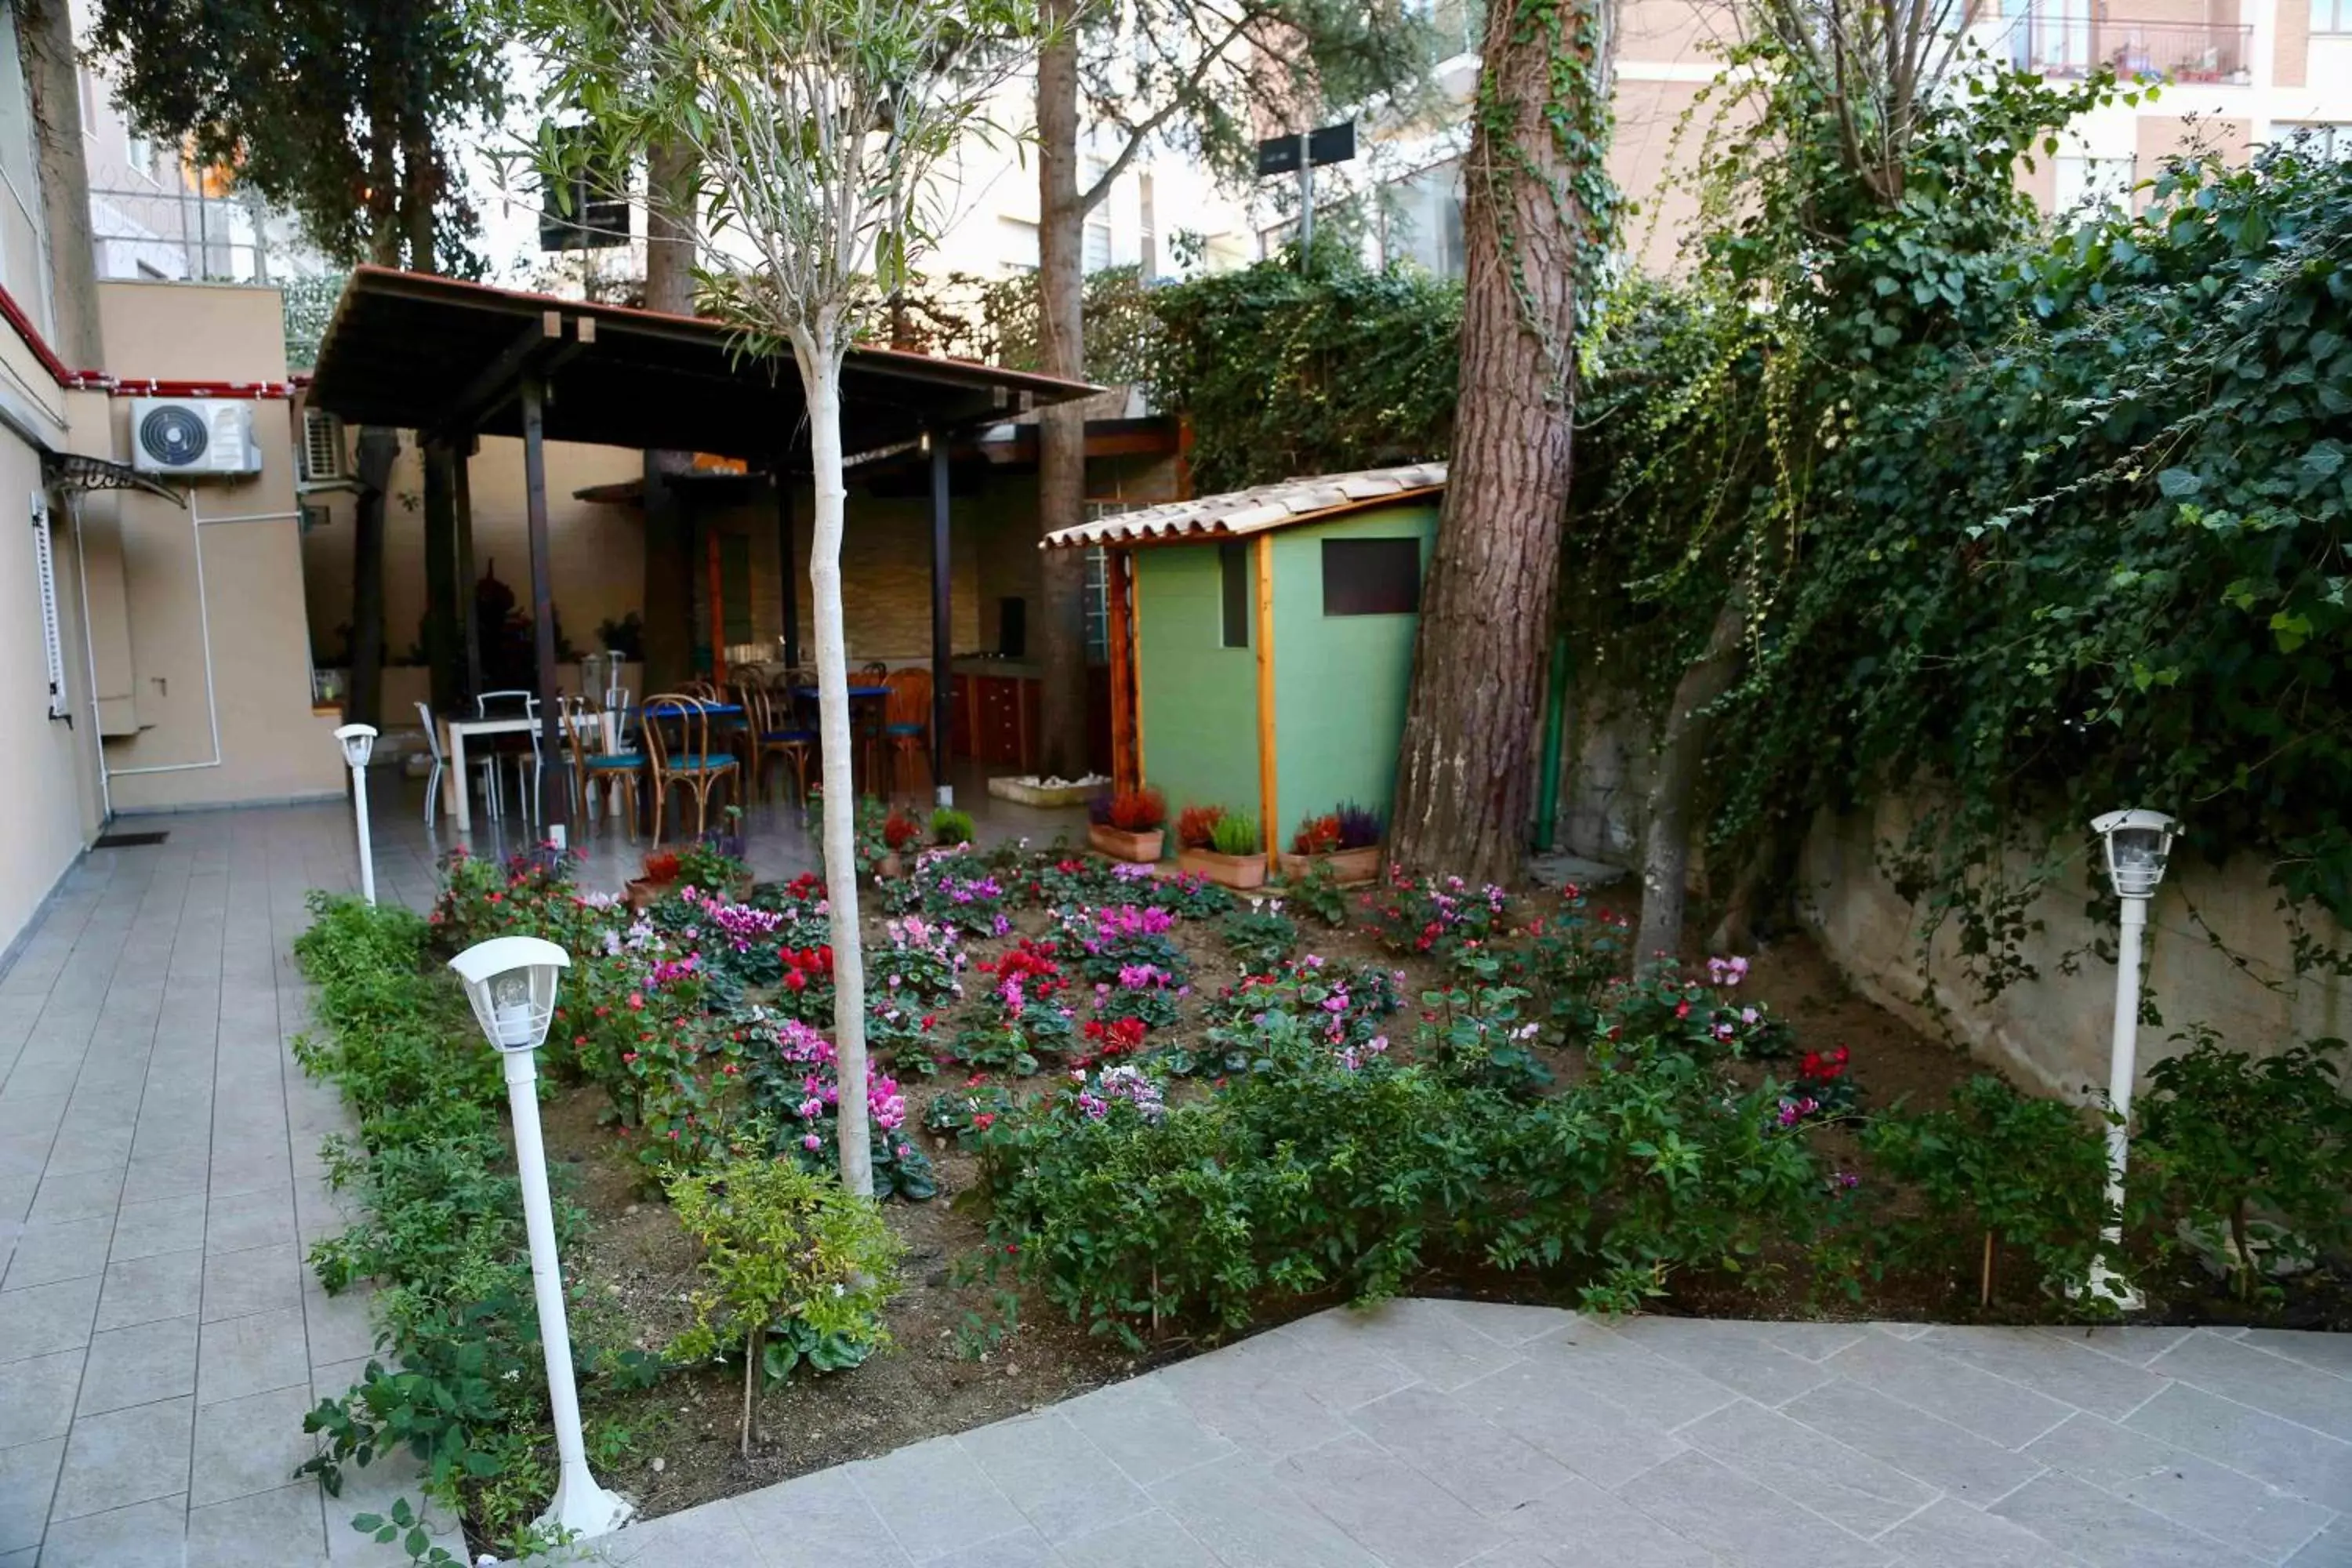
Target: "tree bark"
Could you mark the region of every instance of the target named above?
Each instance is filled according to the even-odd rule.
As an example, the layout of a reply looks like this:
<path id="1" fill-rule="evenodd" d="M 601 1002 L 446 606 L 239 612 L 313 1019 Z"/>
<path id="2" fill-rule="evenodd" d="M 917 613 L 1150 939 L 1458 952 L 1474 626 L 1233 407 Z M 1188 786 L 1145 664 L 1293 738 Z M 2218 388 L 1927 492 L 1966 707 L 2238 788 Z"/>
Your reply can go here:
<path id="1" fill-rule="evenodd" d="M 429 273 L 436 270 L 435 219 L 434 209 L 438 189 L 438 168 L 431 129 L 422 114 L 412 110 L 404 116 L 402 129 L 402 184 L 401 220 L 410 270 Z"/>
<path id="2" fill-rule="evenodd" d="M 690 467 L 691 453 L 648 450 L 644 455 L 643 678 L 648 692 L 672 689 L 691 673 L 693 563 L 682 495 L 671 478 Z M 694 209 L 694 160 L 682 144 L 665 142 L 648 148 L 647 260 L 645 306 L 647 310 L 682 315 L 693 313 Z"/>
<path id="3" fill-rule="evenodd" d="M 1744 596 L 1735 589 L 1725 600 L 1701 655 L 1682 673 L 1664 722 L 1654 769 L 1647 795 L 1643 837 L 1642 910 L 1634 951 L 1637 964 L 1679 955 L 1686 902 L 1691 830 L 1691 802 L 1696 789 L 1713 722 L 1712 706 L 1728 690 L 1736 672 L 1744 616 Z"/>
<path id="4" fill-rule="evenodd" d="M 381 678 L 384 651 L 383 594 L 384 509 L 391 471 L 398 451 L 397 432 L 383 426 L 364 426 L 357 443 L 359 492 L 355 508 L 352 567 L 353 578 L 350 687 L 346 698 L 345 721 L 381 725 Z"/>
<path id="5" fill-rule="evenodd" d="M 1046 374 L 1084 379 L 1083 237 L 1086 208 L 1078 180 L 1078 72 L 1076 0 L 1044 0 L 1040 14 L 1049 40 L 1040 51 L 1036 75 L 1040 183 L 1039 272 L 1041 368 Z M 1042 670 L 1039 761 L 1041 773 L 1075 779 L 1088 771 L 1084 636 L 1084 552 L 1042 551 L 1042 603 L 1033 623 Z M 1085 489 L 1084 405 L 1063 404 L 1039 414 L 1038 523 L 1041 536 L 1082 523 Z"/>
<path id="6" fill-rule="evenodd" d="M 1530 816 L 1534 748 L 1570 473 L 1579 268 L 1587 222 L 1574 197 L 1577 163 L 1557 142 L 1552 119 L 1556 52 L 1578 47 L 1576 25 L 1526 0 L 1501 0 L 1489 11 L 1480 104 L 1465 167 L 1466 268 L 1456 417 L 1449 479 L 1426 582 L 1400 755 L 1392 826 L 1392 858 L 1410 870 L 1507 882 L 1517 875 Z"/>
<path id="7" fill-rule="evenodd" d="M 68 0 L 17 0 L 16 25 L 37 147 L 41 210 L 51 245 L 52 343 L 73 370 L 100 369 L 104 358 L 97 291 L 93 232 L 79 105 L 79 79 Z"/>
<path id="8" fill-rule="evenodd" d="M 839 1152 L 843 1184 L 862 1196 L 874 1193 L 868 1121 L 865 990 L 855 839 L 856 808 L 840 564 L 845 503 L 839 397 L 840 321 L 822 313 L 812 335 L 793 344 L 803 381 L 808 410 L 814 498 L 810 567 L 817 681 L 823 799 L 822 841 L 834 954 Z"/>

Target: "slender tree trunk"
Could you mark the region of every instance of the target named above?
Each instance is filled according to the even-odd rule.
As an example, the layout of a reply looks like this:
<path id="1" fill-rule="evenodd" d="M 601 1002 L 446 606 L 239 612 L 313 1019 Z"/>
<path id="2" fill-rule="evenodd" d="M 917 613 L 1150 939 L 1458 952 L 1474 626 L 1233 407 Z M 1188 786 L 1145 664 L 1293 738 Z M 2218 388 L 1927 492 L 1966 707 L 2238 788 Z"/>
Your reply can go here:
<path id="1" fill-rule="evenodd" d="M 1697 786 L 1713 723 L 1712 707 L 1728 690 L 1735 675 L 1744 616 L 1744 596 L 1735 589 L 1726 599 L 1700 657 L 1682 673 L 1664 720 L 1648 794 L 1643 833 L 1642 913 L 1634 950 L 1636 963 L 1679 955 L 1686 900 L 1691 833 L 1691 804 Z"/>
<path id="2" fill-rule="evenodd" d="M 823 795 L 822 841 L 834 954 L 839 1149 L 843 1184 L 861 1196 L 873 1194 L 867 1097 L 865 994 L 854 828 L 856 807 L 840 563 L 845 500 L 840 416 L 838 321 L 821 316 L 811 339 L 793 342 L 807 397 L 814 498 L 810 567 L 818 696 Z"/>
<path id="3" fill-rule="evenodd" d="M 672 688 L 689 674 L 693 639 L 690 538 L 679 489 L 670 480 L 691 465 L 690 453 L 648 450 L 644 456 L 643 678 L 648 692 Z M 648 184 L 655 194 L 648 203 L 646 309 L 681 315 L 693 313 L 694 160 L 679 143 L 663 142 L 647 149 Z"/>
<path id="4" fill-rule="evenodd" d="M 51 288 L 54 346 L 71 370 L 100 369 L 103 360 L 87 164 L 83 149 L 78 66 L 68 0 L 16 0 L 16 26 L 37 146 L 41 211 L 52 247 Z"/>
<path id="5" fill-rule="evenodd" d="M 1570 480 L 1579 270 L 1588 220 L 1574 198 L 1580 160 L 1603 157 L 1605 145 L 1563 151 L 1554 126 L 1555 67 L 1579 46 L 1577 18 L 1606 0 L 1581 0 L 1549 11 L 1532 0 L 1498 0 L 1489 12 L 1478 111 L 1465 168 L 1466 271 L 1456 418 L 1448 483 L 1426 584 L 1400 756 L 1392 828 L 1393 857 L 1409 869 L 1505 882 L 1517 875 L 1531 808 L 1533 755 Z"/>
<path id="6" fill-rule="evenodd" d="M 438 189 L 438 168 L 430 127 L 421 114 L 411 112 L 404 116 L 402 131 L 402 195 L 401 220 L 410 270 L 430 273 L 436 270 L 435 220 L 434 209 Z"/>
<path id="7" fill-rule="evenodd" d="M 398 434 L 386 426 L 364 426 L 357 443 L 359 491 L 355 510 L 351 648 L 352 668 L 345 711 L 346 721 L 381 724 L 381 680 L 384 647 L 383 582 L 384 509 L 391 471 L 398 451 Z"/>
<path id="8" fill-rule="evenodd" d="M 1037 119 L 1041 190 L 1039 261 L 1041 369 L 1046 374 L 1076 380 L 1084 378 L 1082 253 L 1085 210 L 1078 182 L 1078 68 L 1075 0 L 1045 0 L 1040 11 L 1049 41 L 1040 50 L 1037 70 Z M 1039 766 L 1042 773 L 1072 779 L 1088 771 L 1084 633 L 1084 552 L 1042 551 L 1043 602 L 1032 623 L 1042 672 Z M 1039 414 L 1038 520 L 1041 535 L 1081 524 L 1085 489 L 1085 416 L 1083 404 L 1063 404 Z"/>

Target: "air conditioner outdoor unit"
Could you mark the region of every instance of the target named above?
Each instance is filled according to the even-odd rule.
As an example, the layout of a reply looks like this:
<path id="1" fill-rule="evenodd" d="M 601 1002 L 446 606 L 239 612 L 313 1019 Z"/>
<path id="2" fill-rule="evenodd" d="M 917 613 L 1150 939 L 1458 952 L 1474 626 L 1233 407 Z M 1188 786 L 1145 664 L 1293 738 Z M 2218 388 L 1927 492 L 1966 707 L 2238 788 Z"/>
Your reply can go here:
<path id="1" fill-rule="evenodd" d="M 261 470 L 261 455 L 253 437 L 253 401 L 246 399 L 133 398 L 131 405 L 131 466 L 139 472 L 188 476 L 255 474 Z"/>
<path id="2" fill-rule="evenodd" d="M 301 478 L 307 484 L 322 485 L 346 480 L 346 454 L 343 422 L 340 417 L 318 408 L 304 408 L 303 415 L 301 455 Z"/>

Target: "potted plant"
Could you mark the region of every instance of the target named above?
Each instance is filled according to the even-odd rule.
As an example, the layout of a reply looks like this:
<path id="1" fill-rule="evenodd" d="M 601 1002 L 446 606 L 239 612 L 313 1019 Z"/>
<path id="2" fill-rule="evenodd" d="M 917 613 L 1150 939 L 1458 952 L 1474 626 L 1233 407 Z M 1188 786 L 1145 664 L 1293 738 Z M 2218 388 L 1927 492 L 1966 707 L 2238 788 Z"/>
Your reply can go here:
<path id="1" fill-rule="evenodd" d="M 1099 820 L 1090 808 L 1089 841 L 1094 848 L 1115 858 L 1139 863 L 1155 863 L 1163 852 L 1166 805 L 1160 791 L 1148 787 L 1118 793 L 1102 803 Z"/>
<path id="2" fill-rule="evenodd" d="M 1279 856 L 1282 872 L 1286 879 L 1301 879 L 1321 866 L 1339 886 L 1363 884 L 1378 879 L 1381 863 L 1381 824 L 1377 813 L 1351 802 L 1342 802 L 1334 811 L 1304 818 L 1294 834 L 1291 850 Z"/>
<path id="3" fill-rule="evenodd" d="M 1243 891 L 1262 886 L 1267 874 L 1265 857 L 1260 852 L 1256 823 L 1244 815 L 1214 808 L 1214 816 L 1210 820 L 1206 847 L 1187 846 L 1180 850 L 1179 862 L 1181 870 L 1200 873 L 1226 887 Z"/>
<path id="4" fill-rule="evenodd" d="M 641 911 L 658 900 L 677 879 L 680 868 L 679 856 L 667 850 L 651 852 L 645 856 L 642 863 L 643 876 L 628 880 L 625 886 L 625 900 L 631 909 Z"/>
<path id="5" fill-rule="evenodd" d="M 975 834 L 975 822 L 970 814 L 952 807 L 942 806 L 934 810 L 930 819 L 931 836 L 934 843 L 942 847 L 958 847 L 971 844 Z"/>
<path id="6" fill-rule="evenodd" d="M 905 874 L 904 855 L 912 847 L 919 846 L 923 836 L 923 826 L 915 817 L 893 806 L 885 817 L 879 829 L 882 851 L 875 865 L 875 875 L 885 879 L 896 879 Z"/>

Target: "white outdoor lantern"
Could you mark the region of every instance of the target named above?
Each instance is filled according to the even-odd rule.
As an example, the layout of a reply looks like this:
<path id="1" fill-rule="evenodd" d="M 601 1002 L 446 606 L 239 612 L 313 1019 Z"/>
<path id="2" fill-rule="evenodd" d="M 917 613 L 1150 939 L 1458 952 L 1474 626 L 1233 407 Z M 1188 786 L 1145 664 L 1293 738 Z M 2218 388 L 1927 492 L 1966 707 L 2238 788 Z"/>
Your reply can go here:
<path id="1" fill-rule="evenodd" d="M 2136 1074 L 2143 943 L 2149 903 L 2162 879 L 2178 823 L 2163 813 L 2140 808 L 2106 813 L 2090 825 L 2102 837 L 2107 873 L 2120 902 L 2115 1007 L 2111 1042 L 2109 1098 L 2112 1118 L 2106 1134 L 2108 1159 L 2107 1203 L 2110 1210 L 2120 1215 L 2128 1155 L 2128 1126 Z M 2106 1257 L 2121 1249 L 2120 1222 L 2105 1227 L 2105 1249 L 2094 1263 L 2087 1289 L 2124 1310 L 2137 1309 L 2141 1298 L 2107 1266 Z"/>
<path id="2" fill-rule="evenodd" d="M 560 1459 L 560 1479 L 554 1500 L 539 1524 L 570 1538 L 591 1538 L 619 1529 L 635 1510 L 629 1500 L 599 1486 L 589 1469 L 584 1452 L 537 1100 L 535 1052 L 550 1028 L 562 973 L 570 963 L 568 952 L 552 942 L 531 937 L 502 937 L 475 944 L 451 960 L 483 1032 L 502 1057 L 514 1130 L 519 1182 L 523 1200 L 536 1301 Z"/>
<path id="3" fill-rule="evenodd" d="M 374 727 L 361 722 L 341 726 L 334 732 L 352 773 L 362 891 L 371 906 L 376 902 L 365 773 L 378 732 Z"/>

